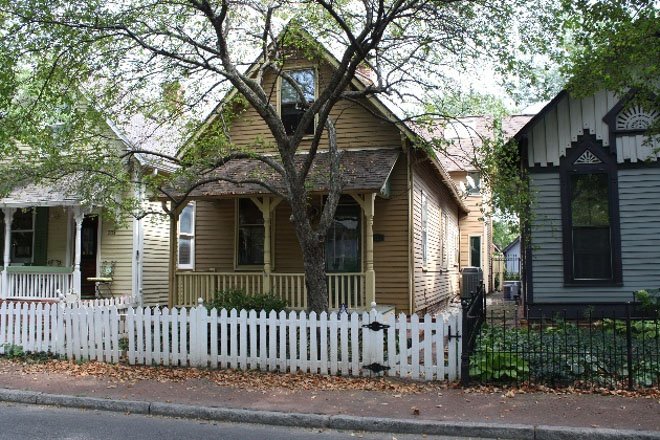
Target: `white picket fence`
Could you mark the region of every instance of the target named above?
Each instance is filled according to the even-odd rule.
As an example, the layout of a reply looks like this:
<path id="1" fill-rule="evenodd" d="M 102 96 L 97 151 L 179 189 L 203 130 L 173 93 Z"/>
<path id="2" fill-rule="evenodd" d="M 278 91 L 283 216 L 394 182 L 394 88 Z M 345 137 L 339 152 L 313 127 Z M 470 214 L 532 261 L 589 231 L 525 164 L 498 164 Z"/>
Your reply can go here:
<path id="1" fill-rule="evenodd" d="M 355 376 L 369 376 L 377 374 L 424 380 L 455 380 L 459 378 L 461 349 L 460 338 L 453 336 L 461 333 L 460 314 L 429 316 L 381 314 L 374 310 L 362 313 L 342 313 L 266 312 L 207 309 L 203 306 L 175 309 L 142 307 L 126 309 L 122 314 L 116 306 L 63 306 L 4 302 L 0 308 L 0 354 L 4 352 L 5 344 L 20 346 L 27 352 L 47 351 L 76 360 L 95 360 L 115 363 L 125 356 L 131 365 L 160 365 L 298 372 Z M 375 323 L 382 324 L 381 329 L 372 329 L 369 325 Z"/>

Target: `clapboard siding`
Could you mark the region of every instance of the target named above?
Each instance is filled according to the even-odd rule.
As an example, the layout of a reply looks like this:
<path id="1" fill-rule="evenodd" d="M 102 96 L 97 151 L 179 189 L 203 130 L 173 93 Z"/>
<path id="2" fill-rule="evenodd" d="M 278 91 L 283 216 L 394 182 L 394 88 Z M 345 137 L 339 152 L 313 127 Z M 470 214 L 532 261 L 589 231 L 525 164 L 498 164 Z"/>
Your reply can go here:
<path id="1" fill-rule="evenodd" d="M 99 237 L 101 244 L 100 248 L 99 262 L 114 262 L 115 264 L 112 286 L 113 295 L 118 296 L 132 295 L 133 222 L 130 218 L 122 225 L 118 225 L 107 219 L 101 218 L 101 237 Z"/>
<path id="2" fill-rule="evenodd" d="M 471 266 L 469 257 L 470 249 L 470 243 L 469 238 L 472 236 L 481 236 L 482 242 L 481 257 L 485 288 L 490 292 L 490 272 L 492 261 L 493 238 L 492 233 L 492 219 L 487 214 L 491 208 L 487 203 L 487 195 L 470 195 L 463 201 L 470 212 L 459 219 L 460 241 L 459 245 L 460 255 L 460 268 Z M 467 173 L 462 171 L 450 173 L 453 181 L 457 186 L 461 182 L 465 182 Z"/>
<path id="3" fill-rule="evenodd" d="M 458 293 L 458 267 L 453 260 L 455 253 L 453 246 L 454 241 L 450 239 L 458 229 L 458 209 L 456 203 L 451 197 L 445 185 L 437 176 L 428 160 L 417 154 L 413 169 L 413 225 L 414 273 L 413 312 L 436 308 Z M 427 240 L 428 248 L 428 257 L 426 266 L 423 262 L 422 250 L 421 197 L 423 191 L 426 195 L 428 202 Z M 446 241 L 448 262 L 446 268 L 443 268 L 442 257 L 441 221 L 443 212 L 447 213 Z"/>
<path id="4" fill-rule="evenodd" d="M 535 302 L 563 302 L 622 301 L 631 299 L 631 292 L 635 290 L 660 287 L 660 226 L 657 221 L 660 217 L 660 169 L 656 168 L 618 170 L 619 184 L 623 281 L 623 287 L 575 287 L 571 288 L 563 286 L 563 261 L 561 219 L 560 184 L 559 174 L 553 173 L 539 173 L 531 175 L 531 183 L 535 196 L 535 205 L 532 232 L 533 296 Z"/>
<path id="5" fill-rule="evenodd" d="M 609 128 L 602 118 L 620 101 L 614 93 L 602 90 L 593 95 L 579 99 L 575 99 L 566 94 L 533 125 L 528 132 L 528 164 L 531 168 L 536 164 L 543 166 L 558 166 L 560 160 L 571 147 L 571 143 L 577 141 L 577 137 L 584 134 L 584 130 L 589 130 L 606 148 L 610 144 Z M 647 137 L 637 134 L 616 137 L 617 162 L 621 163 L 628 161 L 635 163 L 647 159 L 657 160 L 660 154 L 657 150 L 660 145 L 660 139 L 656 138 L 646 146 Z"/>
<path id="6" fill-rule="evenodd" d="M 47 259 L 52 264 L 62 266 L 66 266 L 70 264 L 67 260 L 67 247 L 71 246 L 67 239 L 67 231 L 68 209 L 61 207 L 51 207 L 48 211 L 49 213 L 47 241 Z M 73 236 L 69 241 L 73 242 Z"/>
<path id="7" fill-rule="evenodd" d="M 168 296 L 169 244 L 170 233 L 169 228 L 169 216 L 153 215 L 142 220 L 143 236 L 142 267 L 142 299 L 143 303 L 148 305 L 163 304 L 167 304 Z M 151 203 L 151 209 L 158 209 L 159 205 Z"/>
<path id="8" fill-rule="evenodd" d="M 391 196 L 388 200 L 376 196 L 373 229 L 374 234 L 383 234 L 384 240 L 380 242 L 374 242 L 374 269 L 376 277 L 376 303 L 396 306 L 397 312 L 410 312 L 409 261 L 409 209 L 407 173 L 407 161 L 405 155 L 401 155 L 394 168 L 391 177 Z"/>
<path id="9" fill-rule="evenodd" d="M 195 270 L 200 271 L 213 270 L 219 272 L 229 272 L 234 270 L 235 212 L 235 199 L 223 199 L 222 200 L 196 201 L 195 248 Z"/>
<path id="10" fill-rule="evenodd" d="M 393 147 L 400 147 L 400 135 L 394 124 L 381 118 L 374 116 L 375 109 L 366 99 L 362 99 L 358 102 L 339 101 L 334 107 L 331 113 L 331 119 L 335 124 L 337 135 L 337 143 L 341 149 L 353 149 Z M 230 131 L 232 140 L 236 145 L 249 148 L 255 151 L 276 151 L 273 138 L 265 122 L 253 108 L 235 109 L 238 115 L 231 124 Z M 321 60 L 308 61 L 304 60 L 293 60 L 284 67 L 312 67 L 317 69 L 320 88 L 329 82 L 333 67 Z M 275 74 L 269 72 L 264 75 L 263 84 L 264 90 L 271 94 L 273 107 L 278 108 L 279 83 Z M 300 152 L 309 148 L 309 140 L 305 140 L 301 143 Z M 321 143 L 323 149 L 327 146 L 327 138 L 324 134 Z"/>

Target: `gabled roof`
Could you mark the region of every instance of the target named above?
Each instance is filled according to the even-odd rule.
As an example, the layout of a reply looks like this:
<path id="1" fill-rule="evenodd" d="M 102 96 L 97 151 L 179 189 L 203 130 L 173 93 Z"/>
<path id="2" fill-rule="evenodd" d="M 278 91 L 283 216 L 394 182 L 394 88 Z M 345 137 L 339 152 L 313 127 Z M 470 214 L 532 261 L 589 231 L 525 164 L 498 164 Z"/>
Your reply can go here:
<path id="1" fill-rule="evenodd" d="M 494 137 L 493 126 L 494 118 L 490 116 L 466 116 L 447 121 L 440 121 L 430 130 L 424 130 L 424 136 L 429 140 L 436 138 L 445 138 L 448 142 L 442 151 L 436 152 L 445 169 L 450 172 L 465 171 L 477 171 L 474 161 L 479 150 L 482 146 L 484 140 Z M 506 142 L 510 139 L 534 116 L 529 114 L 518 114 L 502 118 L 502 131 Z"/>
<path id="2" fill-rule="evenodd" d="M 520 236 L 517 236 L 514 240 L 505 247 L 502 251 L 503 254 L 507 254 L 505 253 L 507 252 L 518 243 L 520 242 Z"/>
<path id="3" fill-rule="evenodd" d="M 398 128 L 403 135 L 414 145 L 419 138 L 423 138 L 423 134 L 406 123 L 376 95 L 372 94 L 366 97 L 367 101 L 371 104 Z M 433 155 L 428 155 L 436 170 L 447 187 L 453 198 L 463 212 L 467 213 L 469 210 L 460 195 L 449 174 L 441 162 Z M 193 136 L 185 142 L 179 154 L 182 154 L 185 150 L 185 145 L 195 140 L 215 119 L 220 113 L 223 106 L 238 92 L 233 86 L 225 95 L 217 106 L 213 109 Z M 359 73 L 352 78 L 351 83 L 357 90 L 365 90 L 369 85 L 370 80 L 366 75 Z M 334 67 L 338 66 L 341 62 L 323 45 L 321 45 L 321 54 L 324 60 Z M 245 75 L 249 76 L 255 73 L 260 64 L 261 57 L 261 53 L 252 64 L 246 69 Z M 303 31 L 310 38 L 314 38 L 308 33 Z M 283 31 L 277 38 L 281 38 L 284 33 Z"/>

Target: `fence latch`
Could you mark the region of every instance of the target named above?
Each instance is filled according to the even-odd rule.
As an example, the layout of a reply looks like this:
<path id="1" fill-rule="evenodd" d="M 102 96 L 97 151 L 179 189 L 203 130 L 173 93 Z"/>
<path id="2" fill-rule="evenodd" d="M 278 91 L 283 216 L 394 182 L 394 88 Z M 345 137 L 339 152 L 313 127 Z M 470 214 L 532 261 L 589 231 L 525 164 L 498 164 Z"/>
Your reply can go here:
<path id="1" fill-rule="evenodd" d="M 452 327 L 450 326 L 448 326 L 448 333 L 447 337 L 450 341 L 455 338 L 461 338 L 461 334 L 457 332 L 454 334 L 452 334 Z"/>
<path id="2" fill-rule="evenodd" d="M 361 368 L 366 369 L 372 371 L 372 372 L 377 374 L 391 369 L 391 367 L 387 366 L 375 362 L 369 365 L 365 365 Z"/>
<path id="3" fill-rule="evenodd" d="M 361 327 L 368 328 L 374 331 L 378 331 L 382 330 L 387 329 L 391 326 L 387 324 L 383 324 L 377 321 L 373 321 L 373 322 L 364 325 Z"/>

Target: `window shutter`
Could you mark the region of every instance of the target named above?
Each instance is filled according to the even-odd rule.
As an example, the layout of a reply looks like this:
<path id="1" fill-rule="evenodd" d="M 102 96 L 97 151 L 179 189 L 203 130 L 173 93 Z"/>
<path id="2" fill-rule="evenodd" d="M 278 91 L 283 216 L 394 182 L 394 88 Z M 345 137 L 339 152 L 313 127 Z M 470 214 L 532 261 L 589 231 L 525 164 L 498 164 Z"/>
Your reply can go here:
<path id="1" fill-rule="evenodd" d="M 45 207 L 43 208 L 36 208 L 35 230 L 34 259 L 34 264 L 38 266 L 43 266 L 47 265 L 47 252 L 48 230 L 49 208 Z"/>

